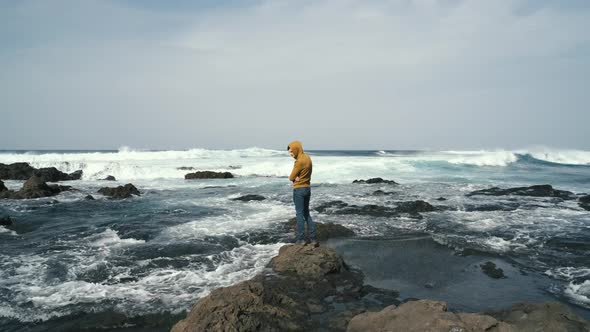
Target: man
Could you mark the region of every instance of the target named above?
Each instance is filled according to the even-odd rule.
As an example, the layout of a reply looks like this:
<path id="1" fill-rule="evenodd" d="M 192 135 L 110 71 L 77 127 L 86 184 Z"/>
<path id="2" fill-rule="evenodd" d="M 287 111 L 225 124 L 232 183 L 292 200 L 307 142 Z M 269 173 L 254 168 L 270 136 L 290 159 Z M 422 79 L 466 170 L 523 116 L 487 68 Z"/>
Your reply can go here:
<path id="1" fill-rule="evenodd" d="M 293 182 L 293 200 L 295 204 L 297 223 L 296 229 L 297 233 L 296 244 L 305 244 L 305 229 L 304 224 L 307 224 L 310 242 L 314 247 L 319 245 L 315 240 L 315 227 L 309 211 L 309 206 L 311 194 L 310 183 L 312 172 L 312 162 L 310 157 L 304 153 L 301 142 L 295 141 L 288 144 L 288 150 L 290 154 L 295 160 L 293 169 L 288 179 Z"/>

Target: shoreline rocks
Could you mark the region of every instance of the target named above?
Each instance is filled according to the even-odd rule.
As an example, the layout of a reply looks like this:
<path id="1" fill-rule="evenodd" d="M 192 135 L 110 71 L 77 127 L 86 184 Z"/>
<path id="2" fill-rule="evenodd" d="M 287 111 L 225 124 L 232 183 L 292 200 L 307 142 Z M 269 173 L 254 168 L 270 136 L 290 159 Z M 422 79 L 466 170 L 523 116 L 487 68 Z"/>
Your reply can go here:
<path id="1" fill-rule="evenodd" d="M 116 181 L 116 178 L 114 176 L 110 175 L 107 176 L 103 179 L 100 180 L 107 181 Z"/>
<path id="2" fill-rule="evenodd" d="M 582 208 L 588 211 L 590 211 L 590 195 L 585 195 L 587 196 L 583 196 L 578 199 L 578 205 Z"/>
<path id="3" fill-rule="evenodd" d="M 17 162 L 19 163 L 7 164 L 0 163 L 0 179 L 9 180 L 26 180 L 33 176 L 41 177 L 45 182 L 55 182 L 73 180 L 79 180 L 83 173 L 82 169 L 69 174 L 59 171 L 54 167 L 50 167 L 37 169 L 24 162 Z"/>
<path id="4" fill-rule="evenodd" d="M 410 201 L 404 201 L 392 202 L 396 205 L 393 207 L 370 204 L 361 206 L 353 205 L 352 205 L 339 200 L 335 201 L 330 201 L 315 207 L 315 211 L 321 213 L 341 215 L 363 215 L 377 217 L 398 217 L 402 214 L 407 214 L 413 218 L 419 218 L 423 217 L 418 213 L 425 212 L 431 212 L 437 209 L 429 203 L 422 200 Z"/>
<path id="5" fill-rule="evenodd" d="M 108 196 L 113 199 L 124 199 L 132 197 L 134 195 L 140 196 L 141 194 L 137 188 L 133 184 L 129 183 L 125 185 L 112 188 L 108 187 L 104 187 L 98 190 L 98 193 Z"/>
<path id="6" fill-rule="evenodd" d="M 259 195 L 253 194 L 249 194 L 247 195 L 246 195 L 231 199 L 231 200 L 236 201 L 241 201 L 245 202 L 252 201 L 261 201 L 266 199 L 266 197 Z"/>
<path id="7" fill-rule="evenodd" d="M 324 223 L 314 222 L 315 230 L 315 234 L 316 240 L 322 242 L 332 238 L 352 237 L 356 235 L 354 231 L 341 225 L 332 223 Z M 286 224 L 290 231 L 295 234 L 295 232 L 297 221 L 295 217 L 290 219 Z"/>
<path id="8" fill-rule="evenodd" d="M 229 172 L 223 172 L 203 171 L 197 171 L 199 172 L 189 173 L 185 175 L 185 179 L 223 179 L 234 178 L 233 174 Z"/>
<path id="9" fill-rule="evenodd" d="M 365 180 L 363 179 L 359 180 L 355 180 L 351 183 L 356 184 L 387 184 L 398 185 L 398 183 L 392 180 L 386 180 L 382 178 L 378 177 L 376 178 L 372 178 Z"/>

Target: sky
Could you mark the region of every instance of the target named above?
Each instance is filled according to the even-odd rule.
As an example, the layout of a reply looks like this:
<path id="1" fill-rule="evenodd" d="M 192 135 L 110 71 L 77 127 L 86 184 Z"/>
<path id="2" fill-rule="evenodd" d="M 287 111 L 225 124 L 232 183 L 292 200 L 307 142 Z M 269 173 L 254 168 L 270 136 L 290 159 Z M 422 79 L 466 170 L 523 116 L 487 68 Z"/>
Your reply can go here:
<path id="1" fill-rule="evenodd" d="M 0 149 L 116 149 L 122 146 L 146 149 L 177 149 L 196 148 L 227 149 L 257 147 L 284 149 L 291 140 L 301 140 L 307 149 L 416 149 L 441 150 L 518 149 L 534 146 L 590 150 L 590 2 L 585 0 L 480 0 L 256 0 L 159 1 L 153 0 L 0 0 Z"/>

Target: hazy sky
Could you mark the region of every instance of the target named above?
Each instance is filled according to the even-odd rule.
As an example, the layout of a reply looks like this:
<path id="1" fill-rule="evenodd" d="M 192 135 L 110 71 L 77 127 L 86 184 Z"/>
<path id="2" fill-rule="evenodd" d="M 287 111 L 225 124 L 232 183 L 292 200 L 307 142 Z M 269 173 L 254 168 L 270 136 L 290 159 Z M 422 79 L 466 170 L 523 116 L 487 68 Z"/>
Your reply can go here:
<path id="1" fill-rule="evenodd" d="M 93 149 L 126 147 L 159 149 L 261 147 L 283 149 L 292 139 L 300 139 L 308 149 L 465 149 L 524 148 L 535 145 L 590 150 L 590 1 L 492 0 L 381 0 L 369 1 L 337 0 L 199 1 L 83 0 L 0 0 L 0 149 Z"/>

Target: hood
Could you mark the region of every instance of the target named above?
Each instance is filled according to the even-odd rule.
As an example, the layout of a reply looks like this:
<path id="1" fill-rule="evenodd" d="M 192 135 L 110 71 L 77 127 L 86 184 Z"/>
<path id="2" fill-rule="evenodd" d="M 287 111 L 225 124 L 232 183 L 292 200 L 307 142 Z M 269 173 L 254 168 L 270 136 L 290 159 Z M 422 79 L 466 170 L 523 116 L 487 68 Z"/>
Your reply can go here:
<path id="1" fill-rule="evenodd" d="M 296 160 L 302 152 L 303 154 L 303 150 L 302 145 L 300 141 L 293 141 L 288 145 L 288 149 L 292 149 L 291 150 L 293 153 Z"/>

